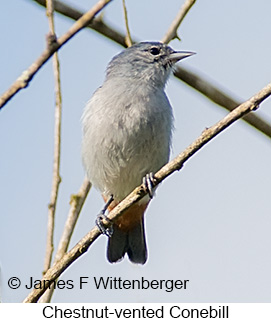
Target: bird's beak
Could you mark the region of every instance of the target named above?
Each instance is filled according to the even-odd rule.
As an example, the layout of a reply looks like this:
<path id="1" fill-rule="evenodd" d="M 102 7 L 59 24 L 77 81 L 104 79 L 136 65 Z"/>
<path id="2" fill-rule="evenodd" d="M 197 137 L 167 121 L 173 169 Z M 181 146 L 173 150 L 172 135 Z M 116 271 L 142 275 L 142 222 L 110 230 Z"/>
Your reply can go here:
<path id="1" fill-rule="evenodd" d="M 169 59 L 173 64 L 183 59 L 193 55 L 197 53 L 194 52 L 182 51 L 176 51 L 178 52 L 174 52 L 169 55 Z"/>

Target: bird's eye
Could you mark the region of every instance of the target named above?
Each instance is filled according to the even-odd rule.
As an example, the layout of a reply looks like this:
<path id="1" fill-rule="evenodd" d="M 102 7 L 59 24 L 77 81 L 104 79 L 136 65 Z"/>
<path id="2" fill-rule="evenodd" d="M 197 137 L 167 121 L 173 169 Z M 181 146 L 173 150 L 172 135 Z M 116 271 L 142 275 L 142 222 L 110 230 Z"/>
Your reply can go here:
<path id="1" fill-rule="evenodd" d="M 158 55 L 160 53 L 160 49 L 156 47 L 152 47 L 151 49 L 150 47 L 150 53 L 153 55 Z"/>

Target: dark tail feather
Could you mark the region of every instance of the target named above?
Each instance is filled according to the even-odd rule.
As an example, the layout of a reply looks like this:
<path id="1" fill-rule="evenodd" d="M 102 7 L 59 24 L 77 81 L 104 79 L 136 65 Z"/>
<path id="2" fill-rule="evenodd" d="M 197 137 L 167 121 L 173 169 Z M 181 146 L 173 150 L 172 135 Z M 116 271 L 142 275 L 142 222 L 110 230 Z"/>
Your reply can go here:
<path id="1" fill-rule="evenodd" d="M 136 226 L 133 230 L 129 231 L 128 236 L 128 248 L 127 253 L 129 258 L 132 262 L 137 263 L 143 264 L 146 262 L 147 258 L 147 248 L 145 238 L 144 221 L 143 217 L 141 223 Z"/>
<path id="2" fill-rule="evenodd" d="M 129 258 L 133 263 L 137 263 L 144 264 L 147 259 L 147 250 L 145 238 L 144 226 L 144 222 L 143 217 L 141 223 L 136 226 L 131 230 L 127 232 L 120 230 L 117 226 L 113 225 L 113 235 L 109 238 L 107 251 L 107 255 L 108 261 L 112 263 L 121 260 L 124 256 L 126 252 Z"/>
<path id="3" fill-rule="evenodd" d="M 109 237 L 107 249 L 107 258 L 110 263 L 116 262 L 122 259 L 124 256 L 127 250 L 127 232 L 126 232 L 119 230 L 117 226 L 113 224 L 113 233 L 111 237 Z"/>

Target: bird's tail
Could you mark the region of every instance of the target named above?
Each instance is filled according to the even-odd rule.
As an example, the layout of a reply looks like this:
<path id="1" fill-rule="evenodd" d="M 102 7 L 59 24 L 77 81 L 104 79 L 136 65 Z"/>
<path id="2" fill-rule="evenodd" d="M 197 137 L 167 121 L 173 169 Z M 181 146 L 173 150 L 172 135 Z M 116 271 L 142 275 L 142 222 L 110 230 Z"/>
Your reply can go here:
<path id="1" fill-rule="evenodd" d="M 126 252 L 130 260 L 134 263 L 144 264 L 147 259 L 147 250 L 145 237 L 144 222 L 144 218 L 142 215 L 141 221 L 138 222 L 133 228 L 128 231 L 121 230 L 119 226 L 115 224 L 113 226 L 113 235 L 109 238 L 107 250 L 107 255 L 108 261 L 112 263 L 121 260 L 124 256 Z"/>

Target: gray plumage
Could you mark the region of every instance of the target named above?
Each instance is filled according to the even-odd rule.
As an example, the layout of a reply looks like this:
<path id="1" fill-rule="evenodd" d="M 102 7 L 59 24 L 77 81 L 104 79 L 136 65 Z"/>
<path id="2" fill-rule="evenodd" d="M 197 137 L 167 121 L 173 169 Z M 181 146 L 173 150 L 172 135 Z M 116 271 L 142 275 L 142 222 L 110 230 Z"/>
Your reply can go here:
<path id="1" fill-rule="evenodd" d="M 89 179 L 96 188 L 101 191 L 104 197 L 109 197 L 112 193 L 115 201 L 119 202 L 129 194 L 134 188 L 142 183 L 142 178 L 148 173 L 157 171 L 168 161 L 169 157 L 173 124 L 173 118 L 172 109 L 164 90 L 165 85 L 175 62 L 192 54 L 188 52 L 176 52 L 168 46 L 157 42 L 145 42 L 134 45 L 123 51 L 112 59 L 108 66 L 105 80 L 102 86 L 98 88 L 86 106 L 82 117 L 83 131 L 82 154 L 83 164 Z M 136 263 L 144 263 L 147 257 L 143 218 L 130 232 L 123 232 L 115 226 L 113 237 L 109 240 L 107 256 L 110 262 L 114 262 L 122 258 L 127 251 L 130 260 Z M 149 202 L 147 197 L 138 202 L 140 204 Z"/>

